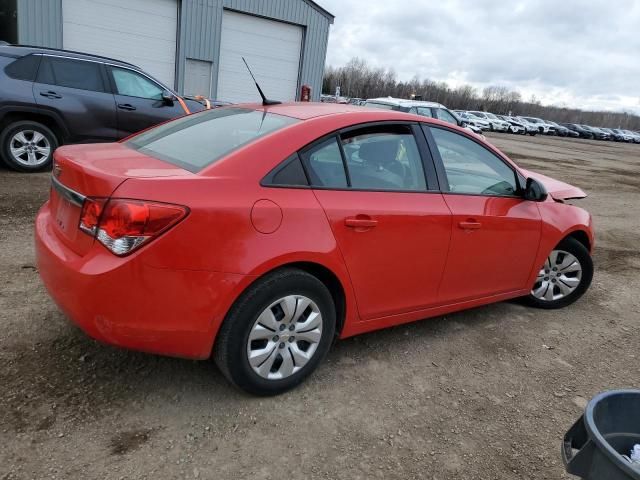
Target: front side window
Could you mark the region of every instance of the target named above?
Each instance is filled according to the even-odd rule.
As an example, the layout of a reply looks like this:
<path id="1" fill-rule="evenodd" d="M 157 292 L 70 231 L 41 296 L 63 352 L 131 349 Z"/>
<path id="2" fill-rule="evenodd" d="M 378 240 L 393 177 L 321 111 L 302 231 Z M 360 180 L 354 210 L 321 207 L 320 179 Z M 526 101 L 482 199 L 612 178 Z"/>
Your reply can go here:
<path id="1" fill-rule="evenodd" d="M 440 128 L 431 128 L 432 133 L 443 163 L 447 178 L 449 191 L 453 193 L 498 196 L 513 196 L 517 194 L 516 176 L 514 171 L 503 161 L 484 147 L 463 135 Z"/>
<path id="2" fill-rule="evenodd" d="M 458 125 L 458 122 L 456 118 L 450 113 L 446 110 L 441 108 L 437 108 L 436 111 L 437 117 L 438 119 L 443 121 L 454 125 Z"/>
<path id="3" fill-rule="evenodd" d="M 37 82 L 45 84 L 98 92 L 104 92 L 105 90 L 99 64 L 95 62 L 54 57 L 44 56 L 42 60 L 38 71 Z"/>
<path id="4" fill-rule="evenodd" d="M 409 125 L 370 127 L 343 135 L 342 141 L 352 188 L 372 190 L 420 191 L 426 190 L 425 177 L 421 158 L 415 138 Z"/>
<path id="5" fill-rule="evenodd" d="M 157 100 L 162 100 L 163 90 L 161 87 L 144 76 L 130 70 L 113 67 L 111 70 L 115 84 L 117 93 L 121 95 L 148 99 Z"/>
<path id="6" fill-rule="evenodd" d="M 192 172 L 197 172 L 210 165 L 235 150 L 268 134 L 298 122 L 300 120 L 275 114 L 241 108 L 217 108 L 193 115 L 180 118 L 153 128 L 133 137 L 124 144 L 131 148 L 181 167 Z"/>

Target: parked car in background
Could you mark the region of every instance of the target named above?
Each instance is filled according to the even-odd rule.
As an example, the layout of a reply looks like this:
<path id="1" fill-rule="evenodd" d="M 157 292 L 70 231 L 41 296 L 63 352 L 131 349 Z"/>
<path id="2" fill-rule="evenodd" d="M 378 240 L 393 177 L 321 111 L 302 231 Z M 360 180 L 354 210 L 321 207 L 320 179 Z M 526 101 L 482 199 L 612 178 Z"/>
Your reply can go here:
<path id="1" fill-rule="evenodd" d="M 530 117 L 520 117 L 535 125 L 538 129 L 538 133 L 542 134 L 551 135 L 555 135 L 555 127 L 549 124 L 541 118 L 534 117 Z"/>
<path id="2" fill-rule="evenodd" d="M 611 139 L 611 135 L 609 133 L 599 129 L 599 128 L 586 125 L 582 124 L 581 126 L 586 129 L 590 131 L 593 135 L 593 138 L 599 140 L 609 140 Z"/>
<path id="3" fill-rule="evenodd" d="M 95 339 L 121 347 L 195 359 L 214 358 L 226 378 L 240 388 L 257 395 L 276 395 L 299 385 L 320 365 L 335 339 L 518 297 L 537 308 L 554 309 L 570 306 L 586 292 L 592 282 L 594 232 L 590 213 L 564 200 L 585 197 L 581 189 L 521 168 L 490 144 L 456 126 L 392 110 L 300 103 L 277 105 L 247 105 L 210 110 L 169 122 L 134 136 L 122 143 L 64 146 L 56 152 L 50 197 L 34 220 L 37 270 L 50 295 L 69 319 Z"/>
<path id="4" fill-rule="evenodd" d="M 633 142 L 634 140 L 634 136 L 633 132 L 621 129 L 608 129 L 611 131 L 616 135 L 620 137 L 621 141 L 628 142 Z"/>
<path id="5" fill-rule="evenodd" d="M 182 97 L 134 65 L 109 58 L 68 51 L 44 48 L 5 45 L 0 47 L 0 156 L 10 168 L 28 173 L 50 168 L 53 151 L 60 145 L 70 143 L 107 142 L 117 140 L 162 122 L 207 108 L 202 101 Z"/>
<path id="6" fill-rule="evenodd" d="M 626 134 L 630 135 L 633 142 L 634 143 L 640 143 L 640 132 L 636 132 L 627 130 L 623 130 Z"/>
<path id="7" fill-rule="evenodd" d="M 490 125 L 488 121 L 475 116 L 468 112 L 461 110 L 453 110 L 456 114 L 462 121 L 467 123 L 470 126 L 474 126 L 482 131 L 486 131 L 490 129 Z"/>
<path id="8" fill-rule="evenodd" d="M 526 134 L 526 127 L 520 122 L 511 118 L 511 117 L 504 115 L 495 115 L 509 124 L 509 132 L 516 134 Z"/>
<path id="9" fill-rule="evenodd" d="M 555 122 L 547 120 L 545 120 L 546 123 L 554 127 L 557 136 L 564 137 L 570 136 L 571 137 L 578 137 L 578 135 L 574 132 L 566 127 L 563 126 Z"/>
<path id="10" fill-rule="evenodd" d="M 600 129 L 610 134 L 611 141 L 612 140 L 616 142 L 626 142 L 626 136 L 621 133 L 617 132 L 613 129 L 611 128 L 601 127 Z"/>
<path id="11" fill-rule="evenodd" d="M 583 127 L 582 125 L 573 123 L 561 123 L 561 125 L 570 130 L 576 133 L 580 138 L 589 139 L 593 139 L 595 135 L 591 131 Z"/>
<path id="12" fill-rule="evenodd" d="M 530 135 L 530 136 L 534 136 L 539 133 L 539 131 L 538 126 L 530 122 L 524 118 L 519 116 L 512 116 L 511 119 L 523 125 L 526 131 L 526 133 Z"/>
<path id="13" fill-rule="evenodd" d="M 417 100 L 411 100 L 388 97 L 379 98 L 367 99 L 363 106 L 383 109 L 399 111 L 415 114 L 431 118 L 435 118 L 442 121 L 465 128 L 478 135 L 482 135 L 482 130 L 479 128 L 467 123 L 450 110 L 440 103 Z"/>
<path id="14" fill-rule="evenodd" d="M 489 112 L 475 111 L 468 111 L 472 114 L 489 122 L 491 131 L 505 132 L 509 131 L 510 124 L 507 122 L 498 118 L 497 116 Z"/>

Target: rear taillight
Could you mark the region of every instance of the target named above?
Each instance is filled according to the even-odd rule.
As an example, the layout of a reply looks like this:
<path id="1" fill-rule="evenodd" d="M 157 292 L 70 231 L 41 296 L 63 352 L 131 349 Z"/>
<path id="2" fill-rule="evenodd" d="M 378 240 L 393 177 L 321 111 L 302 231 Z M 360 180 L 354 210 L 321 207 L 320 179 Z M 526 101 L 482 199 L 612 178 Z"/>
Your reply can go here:
<path id="1" fill-rule="evenodd" d="M 79 227 L 84 232 L 94 237 L 116 255 L 123 256 L 128 254 L 164 232 L 176 224 L 187 215 L 188 209 L 183 206 L 138 200 L 120 199 L 87 198 L 83 205 Z"/>

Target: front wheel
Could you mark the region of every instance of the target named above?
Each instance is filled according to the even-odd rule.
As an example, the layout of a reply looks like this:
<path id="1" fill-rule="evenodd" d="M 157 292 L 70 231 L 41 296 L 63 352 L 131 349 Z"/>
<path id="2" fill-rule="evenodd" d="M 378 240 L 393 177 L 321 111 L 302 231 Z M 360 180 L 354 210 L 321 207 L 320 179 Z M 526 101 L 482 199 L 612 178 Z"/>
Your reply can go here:
<path id="1" fill-rule="evenodd" d="M 586 247 L 574 238 L 566 238 L 554 248 L 539 271 L 538 276 L 530 293 L 526 298 L 527 303 L 535 307 L 547 309 L 561 308 L 570 305 L 581 297 L 590 286 L 593 275 L 593 261 Z"/>
<path id="2" fill-rule="evenodd" d="M 250 393 L 258 395 L 274 395 L 282 393 L 298 385 L 314 371 L 324 358 L 334 338 L 336 321 L 336 312 L 332 296 L 324 284 L 315 277 L 299 269 L 287 268 L 267 275 L 258 281 L 245 292 L 231 309 L 221 328 L 215 345 L 214 358 L 219 368 L 231 383 Z"/>

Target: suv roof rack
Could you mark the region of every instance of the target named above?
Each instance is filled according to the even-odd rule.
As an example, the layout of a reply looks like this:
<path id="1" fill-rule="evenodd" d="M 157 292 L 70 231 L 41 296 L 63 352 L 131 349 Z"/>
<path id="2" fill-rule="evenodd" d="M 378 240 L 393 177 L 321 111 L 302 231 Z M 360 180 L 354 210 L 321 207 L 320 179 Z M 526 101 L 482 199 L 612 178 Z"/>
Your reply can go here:
<path id="1" fill-rule="evenodd" d="M 136 68 L 137 69 L 141 69 L 137 65 L 124 61 L 104 56 L 83 52 L 71 50 L 57 48 L 37 46 L 33 45 L 25 45 L 21 44 L 19 45 L 10 45 L 17 47 L 29 48 L 39 50 L 50 51 L 54 52 L 67 53 L 106 60 L 119 63 L 125 65 Z"/>

